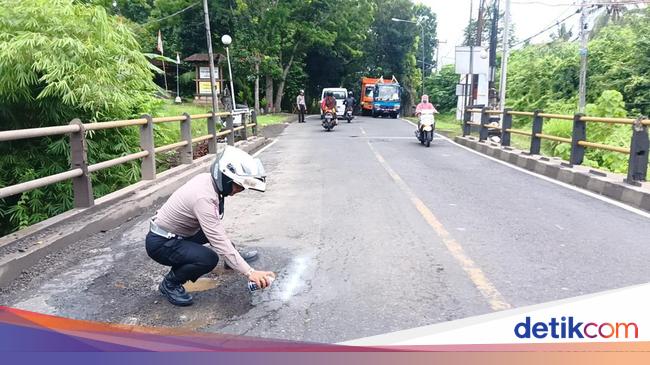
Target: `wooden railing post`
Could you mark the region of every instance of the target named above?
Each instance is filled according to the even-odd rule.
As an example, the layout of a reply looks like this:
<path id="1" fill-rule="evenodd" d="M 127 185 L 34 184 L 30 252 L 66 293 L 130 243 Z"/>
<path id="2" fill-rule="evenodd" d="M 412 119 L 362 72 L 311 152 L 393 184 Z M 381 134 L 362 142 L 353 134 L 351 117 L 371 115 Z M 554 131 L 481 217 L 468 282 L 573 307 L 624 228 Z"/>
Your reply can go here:
<path id="1" fill-rule="evenodd" d="M 637 185 L 642 181 L 646 181 L 648 165 L 648 156 L 650 144 L 647 126 L 642 124 L 643 117 L 641 117 L 636 120 L 632 126 L 632 135 L 630 147 L 630 151 L 628 171 L 627 179 L 625 181 L 630 184 Z"/>
<path id="2" fill-rule="evenodd" d="M 472 120 L 472 113 L 468 110 L 471 107 L 467 106 L 466 106 L 464 111 L 463 122 L 463 136 L 469 136 L 471 133 L 471 125 L 467 124 Z"/>
<path id="3" fill-rule="evenodd" d="M 481 108 L 481 120 L 480 124 L 481 124 L 479 132 L 479 141 L 483 141 L 487 140 L 488 136 L 488 130 L 487 125 L 489 122 L 489 116 L 486 112 L 487 110 L 487 106 L 486 108 L 485 106 Z"/>
<path id="4" fill-rule="evenodd" d="M 142 180 L 153 180 L 156 176 L 156 163 L 155 158 L 153 130 L 154 127 L 151 115 L 146 114 L 141 117 L 147 120 L 146 124 L 140 126 L 140 146 L 143 151 L 149 151 L 148 155 L 142 159 L 141 168 L 141 176 Z"/>
<path id="5" fill-rule="evenodd" d="M 185 118 L 180 124 L 181 139 L 187 142 L 187 145 L 183 147 L 180 153 L 180 162 L 183 164 L 191 164 L 193 161 L 192 131 L 191 126 L 191 116 L 187 113 L 182 113 Z"/>
<path id="6" fill-rule="evenodd" d="M 88 171 L 87 148 L 85 137 L 85 130 L 83 124 L 80 119 L 73 119 L 70 124 L 79 126 L 79 132 L 70 133 L 71 165 L 72 169 L 80 169 L 84 172 L 81 176 L 73 178 L 74 208 L 86 208 L 94 205 L 94 199 L 91 178 Z"/>
<path id="7" fill-rule="evenodd" d="M 512 128 L 512 115 L 509 114 L 510 109 L 508 108 L 503 110 L 501 130 L 501 146 L 510 146 L 511 140 L 511 134 L 508 130 Z"/>
<path id="8" fill-rule="evenodd" d="M 227 136 L 227 144 L 233 147 L 235 138 L 233 122 L 233 111 L 231 110 L 228 115 L 226 121 L 226 126 L 229 131 L 228 135 Z"/>
<path id="9" fill-rule="evenodd" d="M 530 147 L 530 151 L 529 151 L 531 155 L 536 155 L 540 154 L 541 150 L 541 138 L 537 136 L 538 133 L 542 134 L 543 126 L 543 117 L 538 114 L 543 112 L 540 110 L 535 110 L 534 113 L 532 125 L 531 143 Z"/>
<path id="10" fill-rule="evenodd" d="M 213 110 L 212 115 L 212 116 L 207 119 L 208 127 L 208 133 L 212 135 L 213 137 L 212 139 L 208 140 L 208 153 L 211 154 L 216 154 L 217 150 L 217 131 L 216 127 L 218 115 L 217 117 L 214 112 Z"/>
<path id="11" fill-rule="evenodd" d="M 586 140 L 586 123 L 581 119 L 584 114 L 575 114 L 573 120 L 572 143 L 571 147 L 570 164 L 573 165 L 581 165 L 584 159 L 585 148 L 578 143 L 585 140 Z"/>
<path id="12" fill-rule="evenodd" d="M 252 132 L 254 136 L 257 136 L 258 134 L 257 115 L 256 111 L 254 110 L 253 109 L 251 116 L 252 114 L 252 123 L 254 124 L 252 128 Z"/>
<path id="13" fill-rule="evenodd" d="M 247 125 L 249 118 L 249 112 L 246 113 L 244 113 L 241 115 L 242 125 L 244 127 L 242 131 L 243 131 L 242 136 L 244 140 L 248 140 Z"/>

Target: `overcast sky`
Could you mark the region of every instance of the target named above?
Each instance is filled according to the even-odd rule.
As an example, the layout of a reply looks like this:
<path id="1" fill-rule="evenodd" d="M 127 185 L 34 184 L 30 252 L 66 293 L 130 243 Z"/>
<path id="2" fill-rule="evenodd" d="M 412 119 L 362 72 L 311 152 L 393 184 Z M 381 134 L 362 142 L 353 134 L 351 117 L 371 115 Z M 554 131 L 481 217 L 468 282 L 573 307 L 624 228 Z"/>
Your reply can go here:
<path id="1" fill-rule="evenodd" d="M 575 11 L 579 7 L 572 5 L 576 0 L 511 0 L 511 21 L 514 25 L 515 34 L 518 40 L 525 39 Z M 454 63 L 454 47 L 463 43 L 463 29 L 468 23 L 469 18 L 470 0 L 418 0 L 428 6 L 437 14 L 438 24 L 438 37 L 440 41 L 447 41 L 446 45 L 441 43 L 441 64 Z M 575 16 L 566 21 L 567 29 L 577 28 L 579 16 Z M 535 43 L 543 42 L 549 39 L 548 35 L 553 32 L 550 31 L 534 39 L 530 42 Z M 473 18 L 477 17 L 479 0 L 473 0 L 474 7 Z M 501 0 L 501 9 L 505 8 L 505 0 Z"/>

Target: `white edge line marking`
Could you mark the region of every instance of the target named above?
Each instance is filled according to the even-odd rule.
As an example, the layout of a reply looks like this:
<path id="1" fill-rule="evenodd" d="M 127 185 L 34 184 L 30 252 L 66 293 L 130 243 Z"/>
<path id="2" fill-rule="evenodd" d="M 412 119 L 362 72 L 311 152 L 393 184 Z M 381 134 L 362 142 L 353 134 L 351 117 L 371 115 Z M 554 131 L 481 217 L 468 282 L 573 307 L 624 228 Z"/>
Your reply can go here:
<path id="1" fill-rule="evenodd" d="M 451 139 L 437 133 L 435 134 L 456 146 L 483 157 L 508 167 L 527 174 L 555 184 L 605 202 L 641 216 L 650 219 L 650 213 L 644 211 L 630 206 L 626 204 L 581 188 L 568 184 L 558 180 L 547 177 L 511 164 L 493 157 L 489 156 L 457 143 Z M 405 119 L 401 118 L 400 119 L 414 126 L 415 124 Z"/>
<path id="2" fill-rule="evenodd" d="M 275 138 L 272 142 L 261 149 L 253 154 L 252 157 L 256 157 L 263 152 L 275 144 L 278 140 L 276 139 Z"/>

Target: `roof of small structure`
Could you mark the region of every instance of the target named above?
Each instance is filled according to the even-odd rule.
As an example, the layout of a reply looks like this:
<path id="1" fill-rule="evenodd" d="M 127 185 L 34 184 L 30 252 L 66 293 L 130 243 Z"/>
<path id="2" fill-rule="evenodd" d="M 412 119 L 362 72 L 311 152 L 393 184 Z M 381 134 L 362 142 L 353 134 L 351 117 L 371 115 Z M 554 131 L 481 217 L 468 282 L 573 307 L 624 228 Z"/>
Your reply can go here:
<path id="1" fill-rule="evenodd" d="M 194 62 L 196 63 L 201 62 L 205 62 L 205 63 L 209 62 L 209 55 L 206 53 L 196 53 L 184 59 L 185 62 L 190 62 L 190 63 Z M 215 53 L 217 54 L 213 54 L 213 58 L 214 62 L 219 63 L 226 58 L 225 57 L 224 55 L 219 53 Z"/>

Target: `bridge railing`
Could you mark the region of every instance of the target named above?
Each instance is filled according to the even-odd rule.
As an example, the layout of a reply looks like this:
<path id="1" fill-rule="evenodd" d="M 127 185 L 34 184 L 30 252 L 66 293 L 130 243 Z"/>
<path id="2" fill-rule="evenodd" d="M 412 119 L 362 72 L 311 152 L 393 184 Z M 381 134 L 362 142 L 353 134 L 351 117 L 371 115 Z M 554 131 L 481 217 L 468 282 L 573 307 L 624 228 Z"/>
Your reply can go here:
<path id="1" fill-rule="evenodd" d="M 625 182 L 637 186 L 647 179 L 649 145 L 648 128 L 650 120 L 640 117 L 636 119 L 591 117 L 582 114 L 568 115 L 545 113 L 539 110 L 532 112 L 515 111 L 508 109 L 502 111 L 482 108 L 466 109 L 463 118 L 463 136 L 470 136 L 472 126 L 479 127 L 479 141 L 487 140 L 491 131 L 497 131 L 500 136 L 500 142 L 502 146 L 510 146 L 512 134 L 522 135 L 530 137 L 530 143 L 529 154 L 534 155 L 540 154 L 542 140 L 571 144 L 570 165 L 579 165 L 583 163 L 586 148 L 600 149 L 629 155 L 628 173 Z M 632 132 L 630 147 L 615 146 L 586 141 L 587 123 L 602 123 L 631 125 Z M 544 118 L 564 120 L 573 124 L 572 137 L 568 138 L 543 133 Z M 512 129 L 512 120 L 513 116 L 533 118 L 531 130 Z M 477 113 L 481 115 L 480 123 L 472 122 L 472 115 Z M 491 116 L 500 116 L 501 124 L 497 125 L 491 121 Z"/>
<path id="2" fill-rule="evenodd" d="M 0 188 L 0 199 L 68 180 L 73 181 L 74 205 L 77 209 L 94 206 L 93 190 L 90 175 L 95 172 L 135 160 L 141 160 L 141 180 L 153 180 L 156 176 L 156 154 L 173 150 L 179 150 L 181 164 L 193 164 L 193 144 L 208 140 L 208 153 L 213 154 L 217 152 L 217 138 L 225 137 L 228 144 L 233 145 L 235 141 L 235 132 L 240 132 L 245 140 L 248 136 L 249 127 L 253 135 L 257 135 L 257 119 L 254 111 L 232 111 L 191 115 L 186 113 L 180 116 L 160 117 L 154 118 L 146 114 L 137 119 L 89 123 L 83 123 L 78 119 L 72 120 L 68 125 L 14 130 L 0 131 L 0 142 L 59 135 L 69 135 L 69 144 L 71 160 L 70 170 L 63 172 Z M 141 151 L 93 164 L 88 163 L 86 136 L 87 131 L 111 129 L 139 125 L 140 144 Z M 179 122 L 181 141 L 156 147 L 154 143 L 154 124 Z M 207 119 L 208 134 L 196 137 L 192 136 L 192 120 Z M 226 128 L 217 132 L 217 120 L 220 116 L 226 118 Z M 235 127 L 233 121 L 237 115 L 241 116 L 241 125 Z"/>

